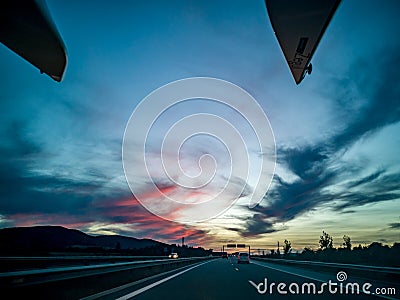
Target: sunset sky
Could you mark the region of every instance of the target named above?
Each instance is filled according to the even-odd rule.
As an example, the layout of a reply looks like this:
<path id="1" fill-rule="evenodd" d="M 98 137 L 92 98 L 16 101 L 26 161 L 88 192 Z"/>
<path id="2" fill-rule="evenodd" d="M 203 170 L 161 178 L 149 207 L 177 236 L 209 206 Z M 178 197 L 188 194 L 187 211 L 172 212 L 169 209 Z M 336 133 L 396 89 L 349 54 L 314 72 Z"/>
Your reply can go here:
<path id="1" fill-rule="evenodd" d="M 388 244 L 400 241 L 400 68 L 399 1 L 342 1 L 313 58 L 313 73 L 299 85 L 295 84 L 271 27 L 263 1 L 48 1 L 48 7 L 67 48 L 68 64 L 62 83 L 55 82 L 1 44 L 0 49 L 0 227 L 43 225 L 61 225 L 91 234 L 120 234 L 141 238 L 150 238 L 169 243 L 179 243 L 182 236 L 189 245 L 218 249 L 226 243 L 246 243 L 254 248 L 273 249 L 278 241 L 291 240 L 293 248 L 318 247 L 318 239 L 323 230 L 334 236 L 334 246 L 340 246 L 344 234 L 351 237 L 353 245 L 366 244 L 376 241 Z M 228 210 L 214 219 L 194 224 L 182 224 L 161 219 L 144 209 L 133 196 L 125 179 L 121 153 L 125 127 L 133 111 L 140 101 L 157 88 L 180 79 L 199 76 L 218 78 L 231 82 L 247 91 L 259 102 L 270 122 L 276 141 L 276 169 L 270 190 L 258 206 L 249 209 L 246 193 Z M 204 139 L 192 143 L 186 150 L 186 164 L 197 164 L 198 155 L 207 152 L 223 159 L 224 151 L 220 144 Z M 170 113 L 169 117 L 179 120 L 187 114 L 212 110 L 218 115 L 234 119 L 231 114 L 204 101 L 194 101 Z M 162 181 L 166 193 L 174 192 L 175 186 Z M 160 129 L 149 147 L 157 147 L 157 135 L 166 133 Z M 164 117 L 164 124 L 172 119 Z"/>

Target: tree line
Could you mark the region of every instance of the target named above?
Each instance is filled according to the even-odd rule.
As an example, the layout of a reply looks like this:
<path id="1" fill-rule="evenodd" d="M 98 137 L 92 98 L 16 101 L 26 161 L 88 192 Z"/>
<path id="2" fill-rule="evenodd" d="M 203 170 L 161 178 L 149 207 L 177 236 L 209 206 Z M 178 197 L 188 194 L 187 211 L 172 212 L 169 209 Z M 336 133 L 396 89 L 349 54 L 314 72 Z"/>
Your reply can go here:
<path id="1" fill-rule="evenodd" d="M 340 263 L 363 264 L 385 266 L 400 267 L 400 243 L 395 243 L 391 246 L 383 244 L 379 242 L 374 242 L 365 246 L 360 245 L 353 247 L 351 239 L 348 235 L 344 235 L 339 247 L 335 248 L 334 246 L 333 237 L 324 230 L 319 238 L 319 246 L 316 250 L 306 247 L 300 252 L 298 251 L 294 252 L 290 241 L 285 239 L 281 247 L 279 241 L 276 249 L 271 249 L 269 254 L 263 256 L 266 257 L 280 259 L 289 259 L 315 261 L 319 261 Z"/>

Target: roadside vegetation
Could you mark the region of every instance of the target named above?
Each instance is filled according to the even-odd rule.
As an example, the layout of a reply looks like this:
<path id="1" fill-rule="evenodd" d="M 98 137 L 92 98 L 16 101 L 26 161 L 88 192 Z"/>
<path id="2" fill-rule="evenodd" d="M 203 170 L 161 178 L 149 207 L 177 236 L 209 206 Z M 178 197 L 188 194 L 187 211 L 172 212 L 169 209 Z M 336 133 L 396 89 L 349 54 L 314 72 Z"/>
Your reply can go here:
<path id="1" fill-rule="evenodd" d="M 305 248 L 301 251 L 294 252 L 290 241 L 285 239 L 283 245 L 279 247 L 279 241 L 277 249 L 271 249 L 269 254 L 264 255 L 262 256 L 277 259 L 288 259 L 312 261 L 317 261 L 337 263 L 359 264 L 383 266 L 400 267 L 400 243 L 395 243 L 392 245 L 384 245 L 379 242 L 374 242 L 368 245 L 361 246 L 363 245 L 352 246 L 351 238 L 347 235 L 344 235 L 338 246 L 335 247 L 333 239 L 327 232 L 323 231 L 319 239 L 319 245 L 318 249 Z"/>

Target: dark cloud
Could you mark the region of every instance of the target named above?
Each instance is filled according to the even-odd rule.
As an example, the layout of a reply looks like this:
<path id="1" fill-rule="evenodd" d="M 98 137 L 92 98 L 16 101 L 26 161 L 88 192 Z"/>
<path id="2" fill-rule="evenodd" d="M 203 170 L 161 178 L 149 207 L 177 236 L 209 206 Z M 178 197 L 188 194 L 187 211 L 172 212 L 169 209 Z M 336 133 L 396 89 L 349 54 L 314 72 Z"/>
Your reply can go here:
<path id="1" fill-rule="evenodd" d="M 279 230 L 274 227 L 274 223 L 267 220 L 263 214 L 254 214 L 252 218 L 247 221 L 246 224 L 247 231 L 240 234 L 244 237 L 247 237 L 259 234 L 266 233 L 271 233 Z"/>
<path id="2" fill-rule="evenodd" d="M 29 226 L 41 224 L 62 225 L 87 231 L 107 231 L 131 236 L 133 231 L 138 237 L 146 237 L 168 242 L 173 242 L 184 236 L 188 242 L 201 244 L 201 240 L 207 235 L 208 231 L 164 220 L 148 212 L 132 195 L 127 185 L 110 183 L 114 179 L 115 174 L 106 174 L 109 168 L 99 169 L 104 165 L 94 166 L 84 161 L 76 166 L 76 170 L 67 168 L 66 175 L 58 175 L 64 173 L 40 165 L 44 162 L 58 160 L 57 153 L 52 153 L 38 142 L 33 140 L 29 133 L 29 124 L 22 122 L 14 122 L 11 126 L 5 127 L 1 133 L 2 143 L 0 147 L 0 200 L 0 216 L 1 226 Z M 111 141 L 108 148 L 111 153 L 107 153 L 108 161 L 120 161 L 120 149 L 111 148 L 117 143 Z M 161 190 L 167 192 L 176 189 L 176 185 L 163 181 L 159 181 L 156 186 Z M 104 153 L 94 153 L 100 156 Z"/>
<path id="3" fill-rule="evenodd" d="M 356 211 L 354 210 L 348 210 L 340 212 L 343 214 L 347 214 L 356 213 Z"/>
<path id="4" fill-rule="evenodd" d="M 71 214 L 78 215 L 84 214 L 96 194 L 109 179 L 99 171 L 94 169 L 88 169 L 86 174 L 84 174 L 83 179 L 79 176 L 74 176 L 74 172 L 68 172 L 71 176 L 62 176 L 58 174 L 53 170 L 38 171 L 36 170 L 45 168 L 40 164 L 51 158 L 52 154 L 47 151 L 38 143 L 33 141 L 29 135 L 27 124 L 14 122 L 8 127 L 3 130 L 1 137 L 3 142 L 0 147 L 0 199 L 0 214 L 7 215 L 26 213 L 57 213 L 65 215 Z"/>
<path id="5" fill-rule="evenodd" d="M 356 63 L 351 69 L 348 77 L 352 79 L 360 91 L 369 90 L 373 84 L 377 85 L 370 95 L 366 95 L 368 102 L 356 112 L 352 121 L 347 126 L 344 131 L 333 138 L 331 144 L 337 149 L 346 148 L 363 136 L 370 134 L 388 125 L 396 123 L 400 120 L 400 104 L 399 106 L 400 86 L 394 83 L 399 76 L 400 71 L 392 67 L 400 62 L 400 55 L 398 49 L 386 49 L 388 56 L 377 56 L 381 58 L 373 65 L 364 62 L 362 68 L 358 66 L 361 62 Z M 375 74 L 371 77 L 366 77 L 365 74 Z M 364 71 L 360 72 L 361 69 Z"/>
<path id="6" fill-rule="evenodd" d="M 388 224 L 389 228 L 392 229 L 400 229 L 400 223 L 392 223 Z"/>
<path id="7" fill-rule="evenodd" d="M 309 208 L 318 204 L 321 200 L 319 197 L 320 191 L 331 183 L 335 176 L 333 173 L 329 173 L 322 175 L 310 178 L 306 181 L 300 180 L 290 183 L 284 182 L 278 175 L 276 182 L 277 182 L 269 200 L 272 203 L 267 207 L 257 207 L 256 211 L 283 221 L 287 221 L 292 219 L 299 214 L 309 210 Z"/>
<path id="8" fill-rule="evenodd" d="M 108 200 L 104 199 L 93 203 L 93 213 L 97 218 L 96 222 L 103 222 L 106 224 L 114 224 L 113 232 L 126 235 L 132 235 L 132 232 L 140 232 L 140 236 L 151 238 L 168 242 L 178 239 L 182 237 L 188 238 L 193 242 L 198 242 L 206 236 L 209 231 L 196 228 L 192 226 L 182 224 L 165 220 L 149 212 L 131 195 L 126 195 L 119 199 Z"/>
<path id="9" fill-rule="evenodd" d="M 350 70 L 348 76 L 360 91 L 367 90 L 369 94 L 365 96 L 367 100 L 356 112 L 345 105 L 354 107 L 354 103 L 346 103 L 343 95 L 349 96 L 352 92 L 343 90 L 351 85 L 342 82 L 333 89 L 338 91 L 337 103 L 345 107 L 341 109 L 350 111 L 352 115 L 346 117 L 347 124 L 344 129 L 318 144 L 296 148 L 278 147 L 277 152 L 277 161 L 297 176 L 297 179 L 290 183 L 275 175 L 272 187 L 265 199 L 264 205 L 259 205 L 253 209 L 255 213 L 252 220 L 246 223 L 245 230 L 240 234 L 247 236 L 271 232 L 274 223 L 289 221 L 323 203 L 331 203 L 334 209 L 341 212 L 346 208 L 360 206 L 370 203 L 391 200 L 400 198 L 400 174 L 390 173 L 385 169 L 377 170 L 370 175 L 357 178 L 361 172 L 362 166 L 340 163 L 340 156 L 346 152 L 356 141 L 367 137 L 386 126 L 396 123 L 400 121 L 400 86 L 395 82 L 400 75 L 400 71 L 392 66 L 400 63 L 400 54 L 397 50 L 390 52 L 385 61 L 381 61 L 379 66 L 374 65 L 375 69 L 369 71 L 377 76 L 374 80 L 366 80 L 364 71 L 360 73 L 356 63 Z M 333 185 L 340 185 L 346 187 L 346 192 L 338 192 L 328 188 Z M 345 182 L 350 174 L 354 180 Z M 349 99 L 354 102 L 358 99 Z"/>
<path id="10" fill-rule="evenodd" d="M 398 184 L 400 181 L 400 174 L 396 173 L 392 174 L 387 174 L 381 175 L 383 171 L 378 171 L 357 181 L 363 184 L 362 188 L 352 190 L 353 186 L 359 188 L 359 184 L 355 186 L 353 181 L 348 186 L 348 192 L 332 194 L 329 196 L 333 199 L 340 200 L 340 204 L 333 206 L 334 210 L 341 211 L 346 208 L 359 206 L 371 203 L 392 200 L 400 198 L 400 188 Z"/>
<path id="11" fill-rule="evenodd" d="M 371 182 L 376 180 L 377 178 L 383 174 L 383 170 L 379 170 L 367 176 L 357 180 L 353 181 L 347 185 L 350 188 L 354 188 Z"/>
<path id="12" fill-rule="evenodd" d="M 322 145 L 321 146 L 315 147 L 308 146 L 301 149 L 293 148 L 282 148 L 278 149 L 278 163 L 282 163 L 286 165 L 287 168 L 302 179 L 305 180 L 312 179 L 319 175 L 325 168 L 324 164 L 329 157 L 329 150 L 326 146 Z"/>

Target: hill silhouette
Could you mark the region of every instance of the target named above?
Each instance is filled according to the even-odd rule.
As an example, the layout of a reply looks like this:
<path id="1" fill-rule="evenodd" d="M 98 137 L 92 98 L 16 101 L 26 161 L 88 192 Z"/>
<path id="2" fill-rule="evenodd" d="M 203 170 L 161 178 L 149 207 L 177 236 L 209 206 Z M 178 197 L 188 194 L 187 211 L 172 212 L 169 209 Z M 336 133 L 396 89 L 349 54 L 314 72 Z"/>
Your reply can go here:
<path id="1" fill-rule="evenodd" d="M 5 254 L 26 252 L 63 251 L 70 249 L 97 249 L 108 250 L 113 249 L 124 250 L 160 247 L 164 247 L 166 244 L 150 239 L 139 239 L 131 237 L 116 235 L 106 235 L 92 236 L 75 229 L 70 229 L 60 226 L 35 226 L 31 227 L 17 227 L 0 229 L 0 254 Z"/>

